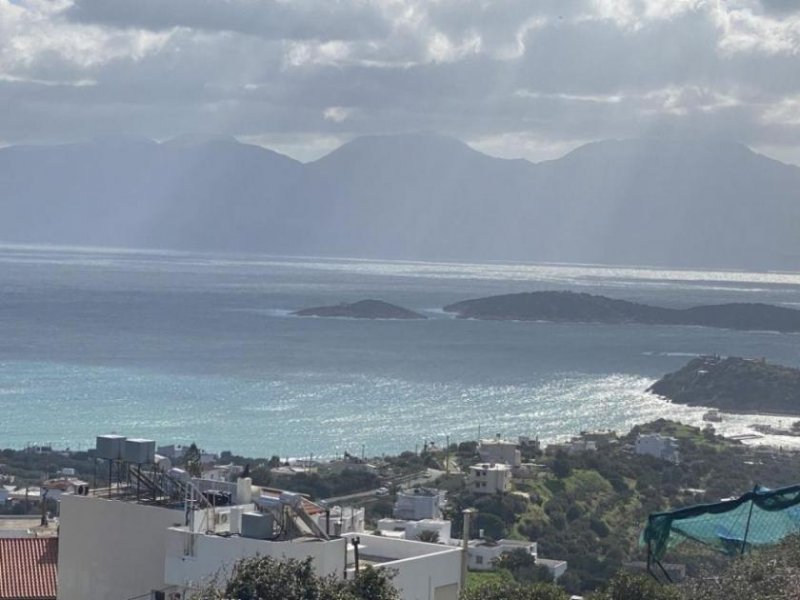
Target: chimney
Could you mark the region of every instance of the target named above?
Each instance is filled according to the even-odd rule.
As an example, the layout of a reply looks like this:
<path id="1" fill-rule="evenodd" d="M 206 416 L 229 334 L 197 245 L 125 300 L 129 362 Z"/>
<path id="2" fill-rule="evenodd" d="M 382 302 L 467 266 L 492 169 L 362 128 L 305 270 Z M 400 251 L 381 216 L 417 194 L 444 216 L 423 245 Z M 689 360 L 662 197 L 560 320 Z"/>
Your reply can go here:
<path id="1" fill-rule="evenodd" d="M 472 508 L 468 508 L 463 511 L 462 546 L 460 582 L 460 594 L 466 589 L 466 587 L 468 556 L 468 546 L 472 520 L 473 515 L 477 514 L 477 510 Z"/>

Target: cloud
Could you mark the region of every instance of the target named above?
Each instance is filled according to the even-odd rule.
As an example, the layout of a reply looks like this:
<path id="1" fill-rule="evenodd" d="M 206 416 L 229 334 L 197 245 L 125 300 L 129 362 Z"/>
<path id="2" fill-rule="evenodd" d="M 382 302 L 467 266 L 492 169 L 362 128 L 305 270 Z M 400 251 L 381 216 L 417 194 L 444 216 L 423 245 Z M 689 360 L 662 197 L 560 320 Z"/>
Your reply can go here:
<path id="1" fill-rule="evenodd" d="M 271 140 L 304 156 L 298 144 L 318 149 L 359 134 L 429 130 L 455 135 L 504 156 L 523 154 L 537 159 L 590 139 L 647 135 L 712 135 L 772 148 L 800 144 L 799 96 L 800 12 L 790 10 L 794 2 L 773 0 L 335 0 L 143 0 L 0 0 L 0 131 L 5 142 L 60 141 L 123 131 L 162 139 L 185 132 L 227 134 L 264 143 Z"/>
<path id="2" fill-rule="evenodd" d="M 319 39 L 323 40 L 369 38 L 380 37 L 388 33 L 388 25 L 379 7 L 371 3 L 357 0 L 346 2 L 335 0 L 235 0 L 139 0 L 132 2 L 125 0 L 77 0 L 64 12 L 68 18 L 76 22 L 106 25 L 123 28 L 137 28 L 159 31 L 180 27 L 208 31 L 230 31 L 274 39 Z"/>
<path id="3" fill-rule="evenodd" d="M 796 0 L 761 0 L 761 4 L 765 12 L 781 16 L 793 13 L 800 12 L 800 6 Z"/>
<path id="4" fill-rule="evenodd" d="M 323 118 L 326 120 L 331 121 L 335 123 L 341 123 L 345 121 L 350 114 L 350 110 L 344 107 L 338 106 L 327 107 L 323 112 Z"/>

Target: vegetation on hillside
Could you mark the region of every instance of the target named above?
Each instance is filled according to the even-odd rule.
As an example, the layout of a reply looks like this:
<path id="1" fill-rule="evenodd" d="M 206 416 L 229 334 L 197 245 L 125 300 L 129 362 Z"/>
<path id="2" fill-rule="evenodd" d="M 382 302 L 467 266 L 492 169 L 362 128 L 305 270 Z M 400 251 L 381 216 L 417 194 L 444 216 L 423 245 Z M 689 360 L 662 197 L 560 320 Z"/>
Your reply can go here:
<path id="1" fill-rule="evenodd" d="M 315 574 L 311 558 L 300 561 L 293 559 L 279 561 L 269 557 L 244 558 L 235 564 L 226 582 L 213 582 L 192 596 L 193 600 L 223 600 L 233 598 L 240 600 L 399 600 L 400 596 L 391 583 L 391 573 L 385 570 L 377 570 L 367 565 L 354 579 L 343 581 L 330 577 L 322 577 Z"/>
<path id="2" fill-rule="evenodd" d="M 680 370 L 666 375 L 651 386 L 650 391 L 682 404 L 708 406 L 731 412 L 773 412 L 800 416 L 800 369 L 766 363 L 766 361 L 733 357 L 704 356 L 692 360 Z"/>
<path id="3" fill-rule="evenodd" d="M 471 506 L 479 510 L 477 528 L 484 528 L 484 535 L 495 539 L 507 537 L 537 541 L 540 556 L 568 561 L 568 572 L 558 580 L 561 586 L 575 594 L 597 589 L 612 578 L 629 561 L 643 560 L 645 556 L 638 543 L 640 533 L 649 513 L 705 502 L 714 502 L 750 491 L 756 483 L 769 487 L 779 487 L 800 481 L 800 465 L 795 454 L 774 449 L 753 447 L 719 437 L 711 429 L 703 430 L 667 421 L 661 420 L 634 429 L 625 437 L 609 436 L 596 451 L 570 455 L 559 447 L 549 448 L 543 456 L 530 455 L 541 467 L 533 478 L 515 479 L 514 492 L 503 495 L 476 495 L 462 485 L 457 487 L 450 483 L 454 535 L 460 531 L 460 511 Z M 677 437 L 682 461 L 677 465 L 648 456 L 636 455 L 631 448 L 638 433 L 656 432 Z M 671 562 L 686 562 L 689 574 L 698 574 L 704 566 L 724 564 L 723 558 L 698 546 L 689 544 L 672 553 Z"/>

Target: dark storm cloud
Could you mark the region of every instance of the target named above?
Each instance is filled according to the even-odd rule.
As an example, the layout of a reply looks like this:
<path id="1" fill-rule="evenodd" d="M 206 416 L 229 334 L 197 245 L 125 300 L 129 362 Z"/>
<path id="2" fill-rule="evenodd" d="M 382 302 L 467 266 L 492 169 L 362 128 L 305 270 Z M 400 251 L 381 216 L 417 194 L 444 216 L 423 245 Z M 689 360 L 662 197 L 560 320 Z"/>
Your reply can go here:
<path id="1" fill-rule="evenodd" d="M 387 24 L 380 12 L 366 2 L 341 2 L 333 0 L 299 0 L 292 2 L 269 0 L 236 0 L 225 2 L 218 0 L 139 0 L 132 2 L 125 0 L 77 0 L 66 12 L 66 16 L 77 22 L 100 24 L 118 27 L 136 27 L 158 31 L 178 27 L 211 31 L 232 31 L 274 39 L 353 39 L 380 37 L 388 33 Z"/>
<path id="2" fill-rule="evenodd" d="M 800 12 L 800 2 L 797 0 L 760 0 L 765 10 L 765 11 L 781 15 L 785 15 L 791 13 Z"/>

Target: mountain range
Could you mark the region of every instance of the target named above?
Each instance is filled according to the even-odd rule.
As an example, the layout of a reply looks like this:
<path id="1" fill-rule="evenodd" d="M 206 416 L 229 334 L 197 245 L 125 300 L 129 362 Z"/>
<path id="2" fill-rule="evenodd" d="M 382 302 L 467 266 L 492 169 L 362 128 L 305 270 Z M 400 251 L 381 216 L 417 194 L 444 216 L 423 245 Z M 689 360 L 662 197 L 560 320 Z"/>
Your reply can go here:
<path id="1" fill-rule="evenodd" d="M 229 139 L 185 136 L 161 143 L 146 139 L 119 137 L 55 146 L 12 146 L 0 149 L 0 240 L 7 242 L 93 245 L 310 255 L 445 260 L 514 260 L 761 269 L 797 269 L 800 258 L 800 168 L 775 161 L 736 143 L 702 140 L 682 141 L 660 140 L 601 141 L 585 145 L 559 159 L 539 163 L 490 157 L 453 138 L 431 134 L 359 137 L 314 162 L 302 163 L 270 150 Z"/>

